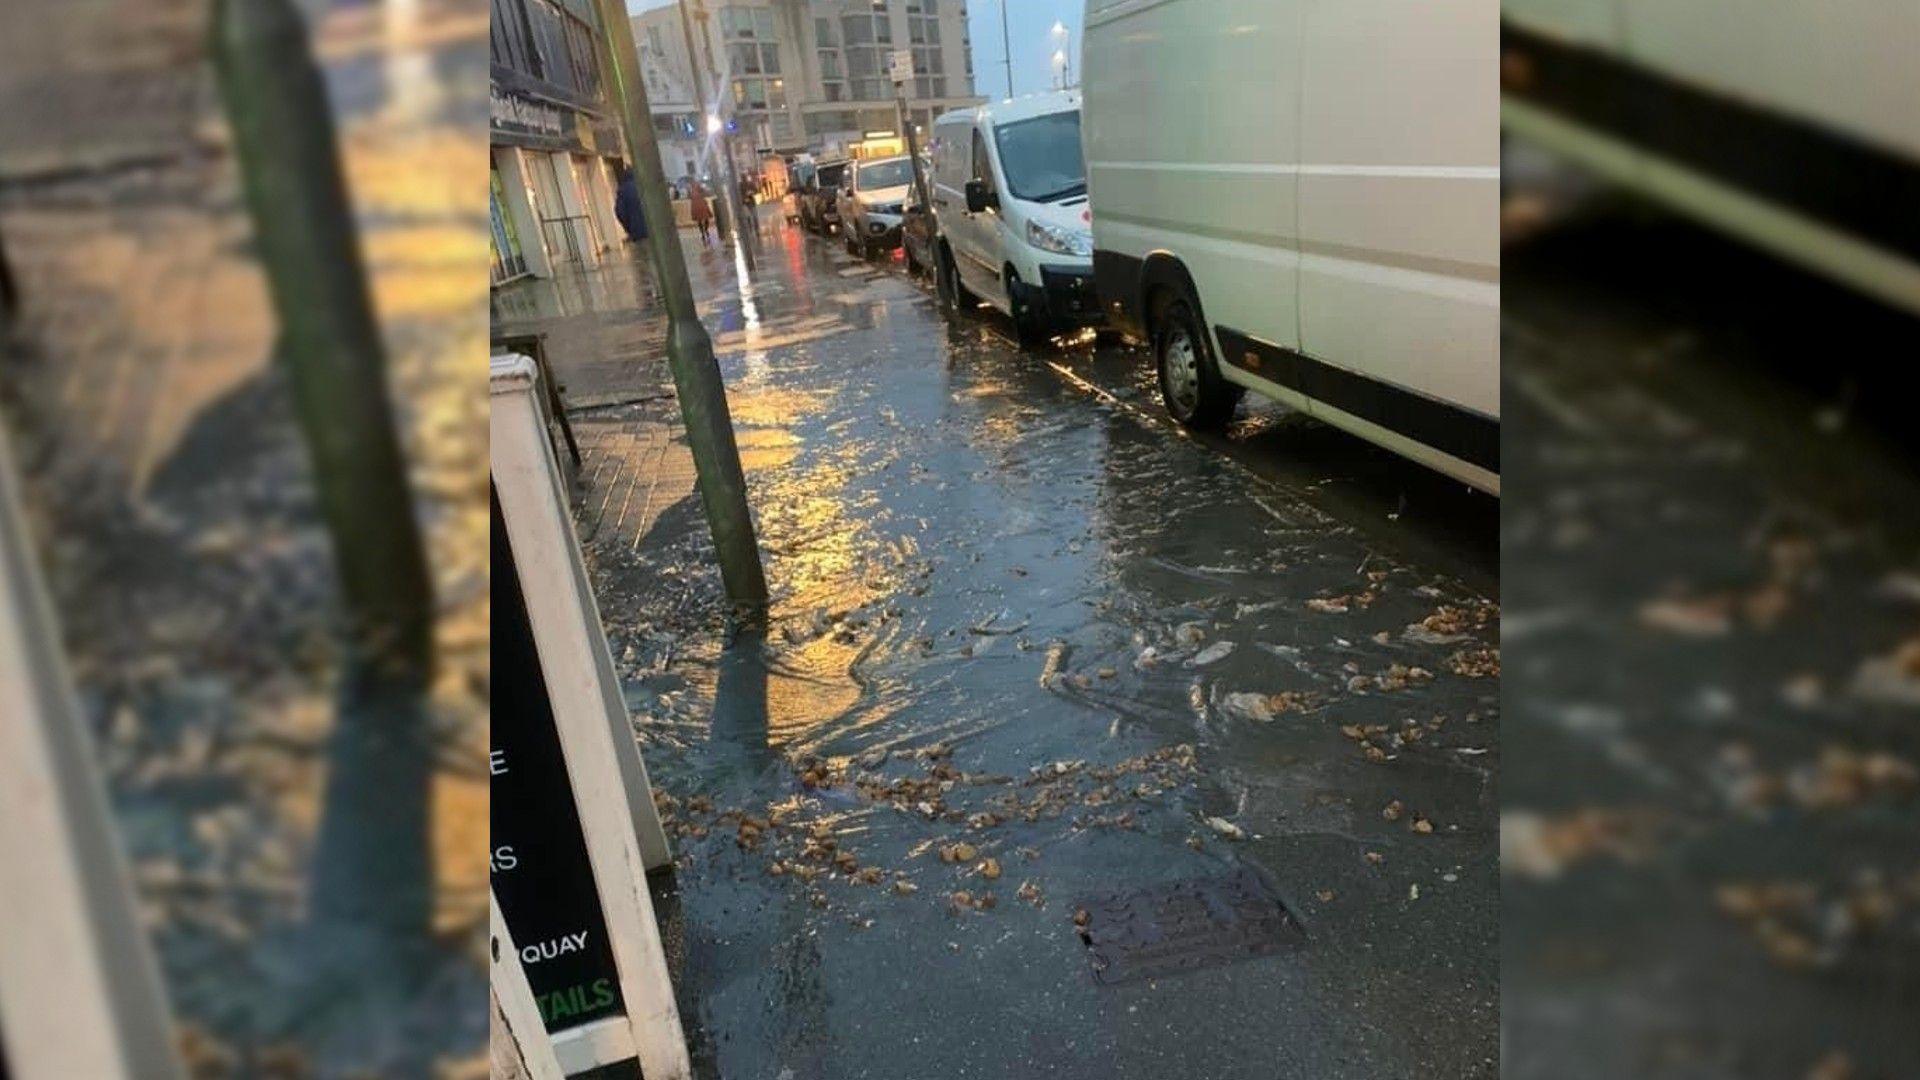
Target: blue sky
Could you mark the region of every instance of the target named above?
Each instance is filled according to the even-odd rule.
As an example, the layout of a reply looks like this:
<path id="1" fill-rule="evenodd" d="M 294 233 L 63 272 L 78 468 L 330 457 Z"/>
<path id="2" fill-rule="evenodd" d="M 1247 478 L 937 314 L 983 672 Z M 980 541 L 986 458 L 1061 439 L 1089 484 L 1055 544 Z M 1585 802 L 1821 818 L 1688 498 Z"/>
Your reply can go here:
<path id="1" fill-rule="evenodd" d="M 1049 88 L 1053 84 L 1050 60 L 1054 47 L 1049 31 L 1057 21 L 1068 30 L 1069 53 L 1076 71 L 1079 63 L 1079 39 L 1083 0 L 965 0 L 971 28 L 976 92 L 993 98 L 1007 94 L 1007 70 L 1002 61 L 1011 54 L 1013 93 L 1026 94 Z M 631 13 L 668 5 L 676 0 L 626 0 Z M 1011 49 L 1003 48 L 1002 21 L 1003 5 L 1006 13 L 1006 39 Z M 707 0 L 710 8 L 718 7 L 722 0 Z"/>

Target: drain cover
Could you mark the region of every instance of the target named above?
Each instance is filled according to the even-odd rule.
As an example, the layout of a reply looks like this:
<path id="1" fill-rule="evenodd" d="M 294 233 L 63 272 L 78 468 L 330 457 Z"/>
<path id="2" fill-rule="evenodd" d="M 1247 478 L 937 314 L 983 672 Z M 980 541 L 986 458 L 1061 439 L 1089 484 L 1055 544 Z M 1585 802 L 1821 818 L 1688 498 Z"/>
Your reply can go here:
<path id="1" fill-rule="evenodd" d="M 1108 985 L 1171 975 L 1265 955 L 1304 941 L 1304 933 L 1295 919 L 1257 874 L 1245 868 L 1224 877 L 1180 881 L 1084 898 L 1078 905 L 1089 916 L 1078 932 L 1091 951 L 1094 979 Z"/>

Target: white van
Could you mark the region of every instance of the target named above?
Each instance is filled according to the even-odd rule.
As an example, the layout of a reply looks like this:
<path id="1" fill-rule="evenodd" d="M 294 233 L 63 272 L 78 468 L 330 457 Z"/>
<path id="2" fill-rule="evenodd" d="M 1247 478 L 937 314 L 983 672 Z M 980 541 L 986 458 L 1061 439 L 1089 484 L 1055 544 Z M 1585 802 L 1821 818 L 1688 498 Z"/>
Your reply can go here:
<path id="1" fill-rule="evenodd" d="M 1092 240 L 1080 126 L 1080 93 L 1056 91 L 996 102 L 941 115 L 934 124 L 932 193 L 937 234 L 935 264 L 942 300 L 962 310 L 983 301 L 1011 317 L 1023 344 L 1035 344 L 1064 331 L 1104 322 L 1092 284 Z"/>
<path id="2" fill-rule="evenodd" d="M 1920 2 L 1897 0 L 1744 5 L 1736 14 L 1703 0 L 1507 0 L 1502 6 L 1503 121 L 1509 131 L 1573 159 L 1612 181 L 1888 303 L 1920 315 L 1920 109 L 1914 108 L 1916 46 L 1920 46 Z"/>
<path id="3" fill-rule="evenodd" d="M 1204 428 L 1225 423 L 1245 388 L 1255 390 L 1489 492 L 1499 492 L 1499 257 L 1498 0 L 1087 0 L 1083 44 L 1085 131 L 1098 293 L 1112 321 L 1153 344 L 1163 397 L 1180 423 Z"/>

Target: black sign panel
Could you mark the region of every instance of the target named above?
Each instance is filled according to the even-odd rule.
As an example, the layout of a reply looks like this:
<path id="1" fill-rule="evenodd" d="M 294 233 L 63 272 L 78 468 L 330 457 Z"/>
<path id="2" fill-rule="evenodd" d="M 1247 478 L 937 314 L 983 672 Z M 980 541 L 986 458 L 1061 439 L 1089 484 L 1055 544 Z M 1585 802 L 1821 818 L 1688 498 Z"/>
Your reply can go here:
<path id="1" fill-rule="evenodd" d="M 492 587 L 490 805 L 490 879 L 547 1029 L 554 1033 L 623 1011 L 615 966 L 568 777 L 512 551 L 495 494 L 492 504 L 491 559 Z"/>

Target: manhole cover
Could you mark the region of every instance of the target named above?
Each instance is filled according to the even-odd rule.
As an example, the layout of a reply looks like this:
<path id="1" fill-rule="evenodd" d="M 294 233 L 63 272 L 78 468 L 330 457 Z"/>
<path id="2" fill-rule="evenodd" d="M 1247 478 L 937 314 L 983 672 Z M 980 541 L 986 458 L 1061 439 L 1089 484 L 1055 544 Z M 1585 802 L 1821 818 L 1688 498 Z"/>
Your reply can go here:
<path id="1" fill-rule="evenodd" d="M 1087 897 L 1077 905 L 1089 915 L 1078 932 L 1091 951 L 1095 981 L 1108 985 L 1175 974 L 1266 955 L 1305 941 L 1301 927 L 1261 878 L 1248 868 L 1227 876 L 1175 882 Z"/>

